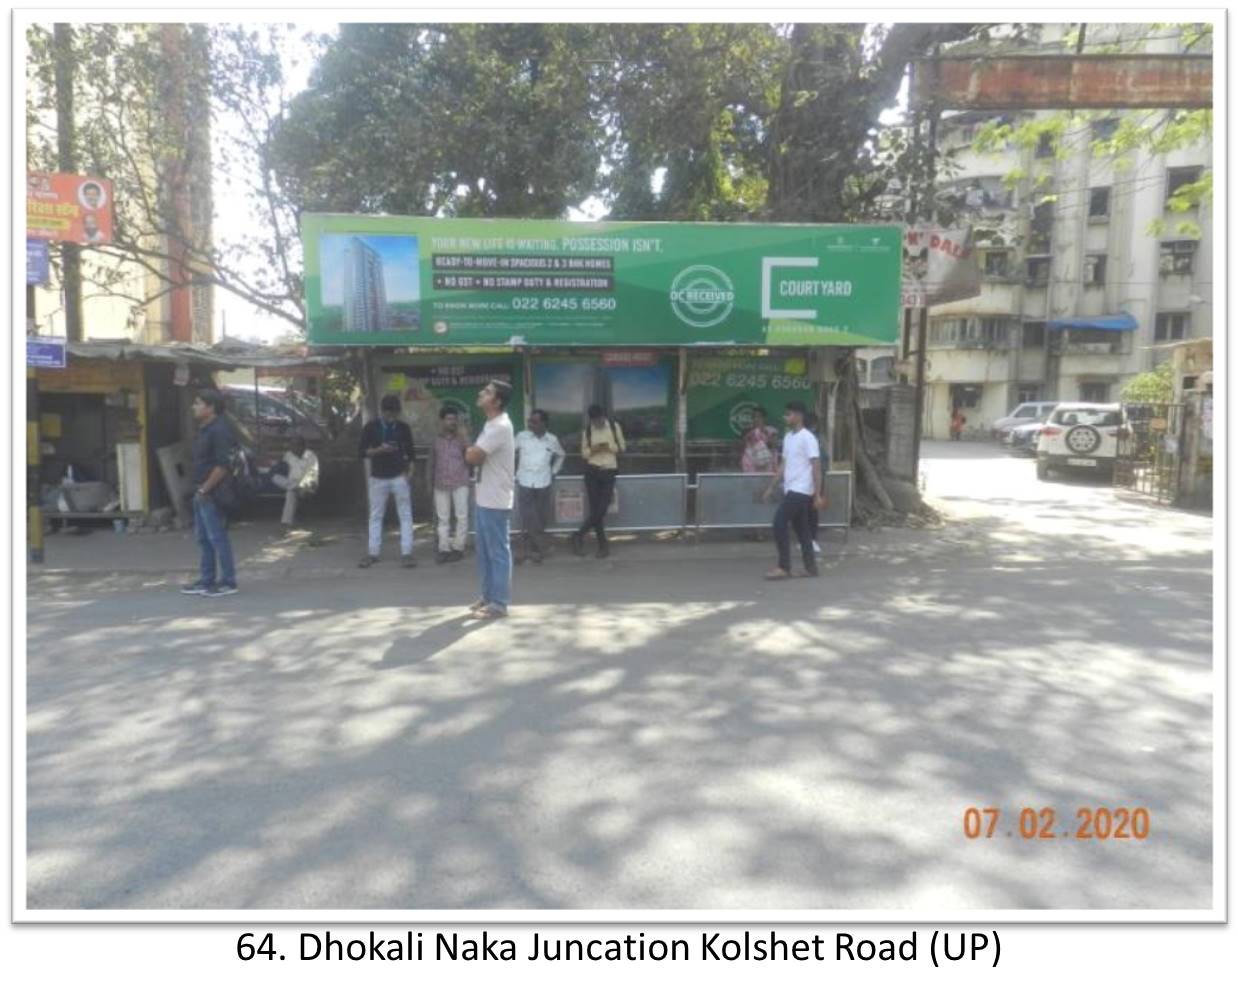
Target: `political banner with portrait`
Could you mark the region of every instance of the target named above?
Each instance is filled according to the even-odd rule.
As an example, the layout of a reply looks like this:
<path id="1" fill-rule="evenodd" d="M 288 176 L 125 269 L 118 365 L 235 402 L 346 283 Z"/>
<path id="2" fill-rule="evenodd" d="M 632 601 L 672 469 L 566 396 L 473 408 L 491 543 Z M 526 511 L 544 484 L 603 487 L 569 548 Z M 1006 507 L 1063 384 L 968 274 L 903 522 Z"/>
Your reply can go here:
<path id="1" fill-rule="evenodd" d="M 27 238 L 34 239 L 93 245 L 109 244 L 113 238 L 113 186 L 111 181 L 97 177 L 73 174 L 30 172 L 27 176 Z"/>

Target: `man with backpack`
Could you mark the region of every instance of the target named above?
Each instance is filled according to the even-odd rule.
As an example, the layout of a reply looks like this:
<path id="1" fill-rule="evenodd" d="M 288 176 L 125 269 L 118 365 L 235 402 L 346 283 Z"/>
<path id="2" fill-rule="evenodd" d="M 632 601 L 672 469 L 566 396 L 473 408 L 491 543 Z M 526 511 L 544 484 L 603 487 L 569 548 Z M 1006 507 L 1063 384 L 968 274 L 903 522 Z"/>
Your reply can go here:
<path id="1" fill-rule="evenodd" d="M 235 488 L 231 468 L 236 443 L 227 421 L 223 416 L 226 405 L 222 394 L 214 389 L 202 389 L 194 396 L 191 412 L 199 427 L 193 443 L 193 510 L 195 531 L 201 554 L 198 580 L 181 588 L 183 594 L 215 597 L 237 594 L 234 558 L 227 531 L 227 511 L 235 502 Z"/>
<path id="2" fill-rule="evenodd" d="M 588 420 L 582 438 L 582 455 L 585 461 L 584 481 L 588 500 L 588 519 L 571 538 L 573 552 L 579 556 L 584 556 L 583 543 L 585 535 L 591 530 L 595 532 L 598 545 L 595 557 L 604 558 L 609 555 L 609 545 L 604 528 L 604 519 L 613 497 L 618 468 L 617 456 L 626 449 L 622 429 L 599 404 L 591 404 L 588 410 Z"/>

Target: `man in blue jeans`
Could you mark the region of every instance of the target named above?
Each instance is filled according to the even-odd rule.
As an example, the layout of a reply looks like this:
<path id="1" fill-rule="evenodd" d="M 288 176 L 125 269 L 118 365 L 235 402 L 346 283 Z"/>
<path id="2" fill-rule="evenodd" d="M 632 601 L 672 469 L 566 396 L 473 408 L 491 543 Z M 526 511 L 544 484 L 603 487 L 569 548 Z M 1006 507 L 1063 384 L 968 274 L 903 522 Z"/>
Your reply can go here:
<path id="1" fill-rule="evenodd" d="M 201 552 L 199 579 L 181 588 L 183 594 L 219 597 L 237 593 L 234 559 L 227 531 L 227 515 L 220 503 L 220 488 L 232 488 L 231 460 L 235 443 L 229 425 L 224 417 L 225 401 L 221 393 L 212 389 L 204 389 L 195 394 L 191 412 L 199 427 L 193 443 L 194 491 L 193 500 L 194 526 Z"/>
<path id="2" fill-rule="evenodd" d="M 478 395 L 477 403 L 487 420 L 475 444 L 466 449 L 465 462 L 480 469 L 475 498 L 476 557 L 481 591 L 481 598 L 470 607 L 470 612 L 478 619 L 500 619 L 506 616 L 509 608 L 512 570 L 509 525 L 514 499 L 515 450 L 513 426 L 505 410 L 513 392 L 510 384 L 496 380 L 488 383 Z"/>
<path id="3" fill-rule="evenodd" d="M 789 529 L 794 528 L 804 563 L 803 576 L 814 576 L 818 574 L 810 525 L 811 511 L 825 508 L 825 497 L 819 445 L 816 435 L 805 427 L 806 408 L 800 401 L 787 402 L 784 418 L 788 430 L 783 438 L 781 463 L 764 495 L 767 501 L 780 479 L 784 486 L 784 496 L 774 519 L 773 528 L 779 563 L 765 574 L 766 580 L 782 580 L 792 577 Z"/>

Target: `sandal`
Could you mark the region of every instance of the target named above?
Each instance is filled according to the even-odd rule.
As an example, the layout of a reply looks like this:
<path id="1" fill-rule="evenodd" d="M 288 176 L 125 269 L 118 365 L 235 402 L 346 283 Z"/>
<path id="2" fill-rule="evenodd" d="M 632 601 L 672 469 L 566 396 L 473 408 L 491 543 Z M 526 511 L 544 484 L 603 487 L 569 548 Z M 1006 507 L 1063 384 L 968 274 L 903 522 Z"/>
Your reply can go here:
<path id="1" fill-rule="evenodd" d="M 766 581 L 779 581 L 789 579 L 792 575 L 783 569 L 776 567 L 767 571 L 764 576 Z"/>
<path id="2" fill-rule="evenodd" d="M 485 599 L 480 599 L 466 607 L 469 613 L 474 613 L 484 608 L 488 604 Z"/>

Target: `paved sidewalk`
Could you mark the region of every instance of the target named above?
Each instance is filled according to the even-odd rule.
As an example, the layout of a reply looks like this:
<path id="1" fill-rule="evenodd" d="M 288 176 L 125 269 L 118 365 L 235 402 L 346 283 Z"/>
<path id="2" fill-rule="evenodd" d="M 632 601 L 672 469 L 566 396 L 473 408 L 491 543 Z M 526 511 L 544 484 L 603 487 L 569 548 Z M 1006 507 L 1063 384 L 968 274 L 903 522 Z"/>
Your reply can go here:
<path id="1" fill-rule="evenodd" d="M 241 584 L 283 578 L 314 579 L 358 574 L 357 562 L 365 550 L 365 532 L 361 523 L 341 519 L 318 521 L 285 537 L 277 522 L 255 521 L 234 524 L 231 534 Z M 195 572 L 199 549 L 191 531 L 127 534 L 98 529 L 83 535 L 52 534 L 46 540 L 44 565 L 31 565 L 29 577 L 54 577 L 68 575 L 127 575 L 187 577 Z M 612 533 L 612 560 L 630 562 L 748 560 L 763 570 L 775 557 L 768 529 L 760 541 L 739 530 L 683 536 L 671 531 L 656 534 Z M 896 556 L 923 556 L 948 550 L 954 552 L 976 538 L 975 529 L 947 524 L 927 529 L 821 530 L 821 544 L 829 562 Z M 414 548 L 422 568 L 443 569 L 434 563 L 434 540 L 429 528 L 419 524 Z M 585 558 L 572 557 L 565 536 L 554 536 L 554 558 L 559 565 L 595 565 L 590 540 Z M 385 533 L 381 570 L 398 562 L 398 533 L 393 529 Z M 471 551 L 465 561 L 452 567 L 473 569 Z"/>

